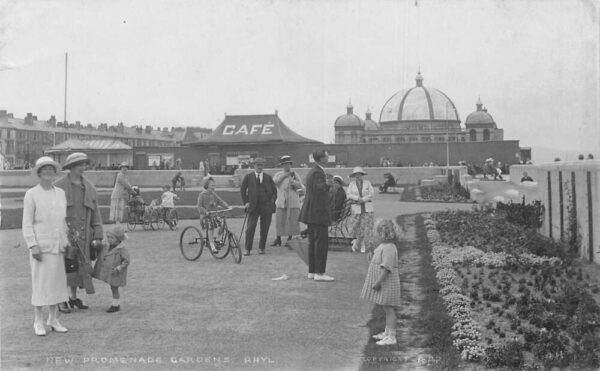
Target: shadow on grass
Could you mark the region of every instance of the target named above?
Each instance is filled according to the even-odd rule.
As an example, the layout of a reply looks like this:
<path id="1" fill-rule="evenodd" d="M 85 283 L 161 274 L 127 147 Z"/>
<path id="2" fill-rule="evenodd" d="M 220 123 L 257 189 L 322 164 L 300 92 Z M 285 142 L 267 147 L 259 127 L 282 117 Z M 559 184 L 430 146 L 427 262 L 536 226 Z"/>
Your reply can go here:
<path id="1" fill-rule="evenodd" d="M 432 369 L 443 370 L 452 370 L 458 368 L 460 361 L 460 355 L 456 349 L 452 344 L 451 332 L 452 322 L 447 312 L 441 297 L 438 294 L 439 287 L 436 279 L 431 256 L 431 247 L 427 240 L 422 216 L 418 214 L 415 220 L 416 224 L 416 246 L 421 256 L 421 278 L 419 282 L 423 295 L 422 308 L 417 321 L 418 326 L 426 336 L 424 346 L 430 349 L 431 354 L 435 361 L 432 365 Z"/>

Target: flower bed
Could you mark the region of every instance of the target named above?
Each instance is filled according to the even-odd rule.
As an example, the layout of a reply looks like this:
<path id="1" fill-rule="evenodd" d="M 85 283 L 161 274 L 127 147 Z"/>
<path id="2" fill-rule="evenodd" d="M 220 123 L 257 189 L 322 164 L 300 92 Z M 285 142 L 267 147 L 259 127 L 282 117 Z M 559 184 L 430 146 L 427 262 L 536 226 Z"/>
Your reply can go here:
<path id="1" fill-rule="evenodd" d="M 529 231 L 505 223 L 494 215 L 480 212 L 443 212 L 424 216 L 428 239 L 432 246 L 432 260 L 441 289 L 440 293 L 454 322 L 452 334 L 455 346 L 461 353 L 463 360 L 479 361 L 490 367 L 560 367 L 597 368 L 600 364 L 600 308 L 590 293 L 599 292 L 600 286 L 582 273 L 579 263 L 557 246 L 538 238 Z M 508 227 L 508 232 L 501 233 L 502 227 Z"/>
<path id="2" fill-rule="evenodd" d="M 466 203 L 470 203 L 474 202 L 470 198 L 469 192 L 458 183 L 454 185 L 451 185 L 447 183 L 440 183 L 426 186 L 421 186 L 416 189 L 415 197 L 416 201 L 443 202 Z"/>

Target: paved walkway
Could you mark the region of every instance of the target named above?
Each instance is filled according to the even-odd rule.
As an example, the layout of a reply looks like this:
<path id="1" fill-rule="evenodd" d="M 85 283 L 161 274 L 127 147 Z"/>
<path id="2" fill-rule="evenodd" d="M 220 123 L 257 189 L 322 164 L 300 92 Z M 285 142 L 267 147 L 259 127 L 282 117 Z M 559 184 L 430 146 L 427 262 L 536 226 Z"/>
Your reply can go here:
<path id="1" fill-rule="evenodd" d="M 128 244 L 132 258 L 127 287 L 122 292 L 122 312 L 109 315 L 104 312 L 110 301 L 110 289 L 103 283 L 96 281 L 97 294 L 82 297 L 90 306 L 89 310 L 61 316 L 64 325 L 70 329 L 69 334 L 59 335 L 52 333 L 45 338 L 34 337 L 31 322 L 29 263 L 25 249 L 14 244 L 22 239 L 20 230 L 0 231 L 0 277 L 2 364 L 7 369 L 26 367 L 49 369 L 74 368 L 66 364 L 55 365 L 52 356 L 72 359 L 78 369 L 89 357 L 113 357 L 161 358 L 162 364 L 126 364 L 129 369 L 170 369 L 174 368 L 268 370 L 357 370 L 363 363 L 363 349 L 369 338 L 368 330 L 365 326 L 371 316 L 371 305 L 358 299 L 368 265 L 365 255 L 331 251 L 327 271 L 337 278 L 334 283 L 319 283 L 305 279 L 306 267 L 293 251 L 282 248 L 268 248 L 267 255 L 254 255 L 243 258 L 242 264 L 237 265 L 228 257 L 222 261 L 214 260 L 206 250 L 197 262 L 183 260 L 178 247 L 180 231 L 131 231 Z M 419 312 L 418 290 L 418 255 L 410 243 L 414 241 L 414 217 L 407 217 L 404 224 L 408 249 L 400 255 L 403 266 L 408 268 L 402 278 L 403 292 L 408 305 L 402 310 L 413 315 Z M 395 219 L 399 215 L 457 207 L 469 209 L 469 204 L 400 203 L 398 195 L 377 195 L 375 201 L 375 216 Z M 419 346 L 412 326 L 404 322 L 399 332 L 401 347 L 396 355 L 413 358 L 427 353 Z M 240 233 L 242 219 L 231 219 L 230 226 L 234 232 Z M 285 273 L 291 278 L 286 281 L 271 281 Z M 181 227 L 198 224 L 195 220 L 183 221 Z M 119 369 L 120 365 L 107 365 L 105 369 Z M 274 222 L 269 233 L 270 241 L 274 235 Z M 208 364 L 197 360 L 209 358 Z M 180 359 L 191 361 L 176 363 Z"/>

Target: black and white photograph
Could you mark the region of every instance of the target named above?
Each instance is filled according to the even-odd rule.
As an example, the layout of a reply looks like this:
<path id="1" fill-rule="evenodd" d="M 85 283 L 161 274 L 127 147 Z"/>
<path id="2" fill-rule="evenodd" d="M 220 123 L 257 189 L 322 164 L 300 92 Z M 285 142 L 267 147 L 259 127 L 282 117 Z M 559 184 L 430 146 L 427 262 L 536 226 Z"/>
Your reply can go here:
<path id="1" fill-rule="evenodd" d="M 600 370 L 600 0 L 253 0 L 0 0 L 0 370 L 236 370 L 240 371 L 553 370 Z"/>

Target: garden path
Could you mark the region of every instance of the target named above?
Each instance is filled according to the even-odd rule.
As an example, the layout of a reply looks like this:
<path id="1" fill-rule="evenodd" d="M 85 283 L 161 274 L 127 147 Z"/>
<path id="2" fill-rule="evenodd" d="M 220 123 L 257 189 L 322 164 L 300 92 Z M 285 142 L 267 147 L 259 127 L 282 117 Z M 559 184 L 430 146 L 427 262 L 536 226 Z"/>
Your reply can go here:
<path id="1" fill-rule="evenodd" d="M 365 348 L 365 357 L 364 355 L 361 370 L 428 370 L 433 361 L 430 350 L 425 344 L 427 337 L 419 321 L 424 297 L 423 288 L 421 284 L 421 255 L 419 251 L 416 235 L 417 227 L 415 223 L 415 215 L 398 216 L 397 221 L 403 230 L 404 236 L 400 244 L 399 255 L 402 306 L 398 308 L 397 313 L 398 322 L 397 327 L 397 338 L 398 344 L 394 346 L 379 347 L 371 339 Z M 372 333 L 382 330 L 385 325 L 385 317 L 380 307 L 376 306 L 373 312 L 373 317 L 369 323 Z"/>

